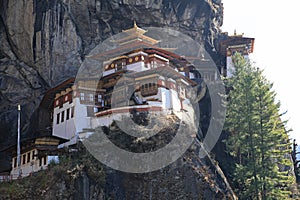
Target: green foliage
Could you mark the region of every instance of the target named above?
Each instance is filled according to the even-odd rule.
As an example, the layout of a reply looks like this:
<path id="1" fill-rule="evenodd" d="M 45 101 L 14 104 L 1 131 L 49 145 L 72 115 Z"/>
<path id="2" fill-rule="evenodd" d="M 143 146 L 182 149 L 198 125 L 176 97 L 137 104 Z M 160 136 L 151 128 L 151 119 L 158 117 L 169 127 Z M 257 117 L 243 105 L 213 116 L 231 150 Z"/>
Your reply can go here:
<path id="1" fill-rule="evenodd" d="M 292 165 L 289 155 L 289 139 L 283 122 L 280 118 L 279 110 L 280 104 L 275 101 L 276 94 L 272 89 L 272 85 L 262 74 L 262 70 L 256 69 L 239 54 L 232 56 L 235 64 L 235 70 L 234 75 L 226 80 L 228 88 L 230 88 L 228 99 L 227 116 L 225 128 L 230 134 L 226 142 L 226 146 L 229 151 L 230 155 L 234 157 L 235 167 L 233 178 L 237 189 L 237 193 L 241 199 L 287 199 L 291 196 L 290 188 L 293 181 L 293 177 L 288 175 Z"/>

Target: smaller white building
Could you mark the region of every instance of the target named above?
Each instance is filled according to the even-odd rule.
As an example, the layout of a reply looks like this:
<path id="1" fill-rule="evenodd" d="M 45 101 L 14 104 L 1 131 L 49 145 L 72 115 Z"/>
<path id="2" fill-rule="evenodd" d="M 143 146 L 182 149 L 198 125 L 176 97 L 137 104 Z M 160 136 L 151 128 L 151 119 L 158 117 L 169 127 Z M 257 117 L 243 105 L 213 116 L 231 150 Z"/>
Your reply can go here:
<path id="1" fill-rule="evenodd" d="M 249 60 L 249 56 L 252 52 L 253 54 L 254 47 L 254 43 L 255 39 L 253 38 L 243 37 L 243 34 L 238 35 L 236 32 L 232 36 L 228 36 L 228 33 L 225 33 L 225 39 L 220 42 L 220 48 L 219 50 L 221 55 L 225 57 L 225 61 L 223 64 L 226 66 L 222 66 L 224 76 L 231 77 L 235 71 L 234 63 L 233 62 L 232 57 L 235 53 L 239 53 L 244 56 L 245 60 Z"/>
<path id="2" fill-rule="evenodd" d="M 43 137 L 32 140 L 23 141 L 21 144 L 20 165 L 18 165 L 16 152 L 14 151 L 12 158 L 12 169 L 10 175 L 11 179 L 15 179 L 32 175 L 35 172 L 46 169 L 51 162 L 58 162 L 58 157 L 55 152 L 60 140 L 58 139 L 47 137 Z"/>
<path id="3" fill-rule="evenodd" d="M 227 77 L 232 77 L 235 72 L 235 68 L 234 63 L 232 59 L 232 56 L 236 53 L 241 53 L 242 56 L 248 61 L 250 61 L 249 56 L 249 52 L 244 50 L 248 49 L 246 45 L 232 45 L 234 46 L 229 46 L 227 49 L 226 63 L 227 71 Z"/>

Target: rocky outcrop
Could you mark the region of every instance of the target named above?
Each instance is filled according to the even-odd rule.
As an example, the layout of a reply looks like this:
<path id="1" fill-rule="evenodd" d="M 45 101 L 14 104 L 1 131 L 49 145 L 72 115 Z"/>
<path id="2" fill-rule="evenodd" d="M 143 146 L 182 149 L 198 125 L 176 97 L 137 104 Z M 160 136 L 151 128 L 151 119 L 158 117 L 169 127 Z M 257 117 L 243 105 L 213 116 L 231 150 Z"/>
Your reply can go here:
<path id="1" fill-rule="evenodd" d="M 0 199 L 116 199 L 154 199 L 174 199 L 178 200 L 205 199 L 209 200 L 214 199 L 237 199 L 225 176 L 217 164 L 204 149 L 202 144 L 196 137 L 194 124 L 190 118 L 188 120 L 178 118 L 175 114 L 153 117 L 147 112 L 133 113 L 131 118 L 125 118 L 121 121 L 115 121 L 108 127 L 99 127 L 87 130 L 90 134 L 83 142 L 73 146 L 65 151 L 61 150 L 59 164 L 51 164 L 46 171 L 42 171 L 33 174 L 33 176 L 7 183 L 0 183 Z M 123 130 L 124 124 L 128 124 L 131 119 L 139 126 L 126 127 L 132 131 L 143 134 L 138 136 L 134 136 Z M 102 149 L 111 142 L 121 150 L 106 151 Z M 135 160 L 131 160 L 120 152 L 124 151 L 133 152 L 132 157 L 142 156 Z M 182 136 L 180 142 L 171 143 L 178 135 Z M 152 159 L 146 155 L 155 152 L 156 156 Z M 155 131 L 155 135 L 144 136 L 149 132 Z M 157 168 L 155 166 L 163 160 L 163 165 Z M 102 133 L 110 140 L 106 141 L 102 138 Z M 187 149 L 182 150 L 186 141 L 188 144 Z M 174 162 L 168 162 L 169 158 L 175 158 Z M 162 156 L 156 151 L 163 149 Z M 116 168 L 109 168 L 113 164 Z M 167 144 L 170 148 L 166 149 Z M 118 168 L 124 171 L 116 170 Z M 130 166 L 128 168 L 122 166 Z"/>
<path id="2" fill-rule="evenodd" d="M 121 200 L 125 199 L 156 200 L 164 200 L 171 199 L 180 200 L 203 199 L 211 200 L 212 199 L 237 199 L 222 172 L 212 159 L 208 155 L 204 158 L 199 158 L 198 154 L 201 148 L 201 143 L 195 139 L 195 142 L 187 152 L 182 157 L 172 164 L 159 170 L 148 173 L 135 174 L 117 171 L 106 167 L 92 157 L 81 145 L 79 151 L 62 157 L 59 165 L 51 165 L 48 170 L 39 172 L 30 177 L 15 181 L 6 183 L 1 183 L 0 195 L 0 199 L 93 199 L 114 199 Z M 118 130 L 114 130 L 114 134 L 118 134 Z"/>
<path id="3" fill-rule="evenodd" d="M 204 150 L 205 157 L 201 157 L 200 153 L 203 149 L 202 143 L 198 139 L 194 139 L 193 143 L 187 151 L 178 159 L 173 163 L 161 169 L 147 173 L 127 173 L 105 168 L 106 180 L 104 188 L 105 194 L 113 199 L 176 199 L 180 200 L 199 199 L 237 199 L 227 180 L 222 171 L 213 159 L 211 159 L 209 154 Z M 168 125 L 157 132 L 157 134 L 147 139 L 143 138 L 137 138 L 127 135 L 114 124 L 109 128 L 102 129 L 105 133 L 114 144 L 119 147 L 133 152 L 143 153 L 156 151 L 157 148 L 161 148 L 167 144 L 170 144 L 170 140 L 177 134 L 186 134 L 192 137 L 193 133 L 190 128 L 190 122 L 179 125 L 179 121 L 175 117 L 166 119 L 155 119 L 155 124 L 163 123 Z M 174 153 L 165 151 L 164 157 L 174 156 Z M 91 140 L 98 142 L 98 137 L 91 136 Z M 183 147 L 174 145 L 175 148 L 181 148 Z M 185 128 L 178 128 L 183 125 Z M 143 120 L 143 117 L 138 118 Z M 163 127 L 163 124 L 158 127 Z M 113 158 L 109 160 L 112 162 Z M 153 162 L 158 162 L 154 160 Z"/>
<path id="4" fill-rule="evenodd" d="M 7 143 L 7 139 L 14 141 L 16 126 L 17 104 L 21 104 L 23 109 L 22 116 L 23 138 L 30 135 L 27 130 L 29 119 L 39 104 L 44 92 L 69 77 L 74 76 L 85 57 L 93 48 L 108 37 L 132 26 L 135 19 L 140 27 L 152 26 L 165 27 L 171 27 L 191 36 L 205 46 L 207 51 L 214 57 L 214 43 L 220 32 L 219 28 L 222 22 L 222 3 L 217 0 L 192 0 L 188 1 L 176 0 L 93 0 L 76 1 L 72 0 L 55 0 L 51 1 L 37 0 L 20 1 L 16 0 L 3 0 L 0 4 L 0 99 L 0 116 L 1 138 L 0 143 Z"/>

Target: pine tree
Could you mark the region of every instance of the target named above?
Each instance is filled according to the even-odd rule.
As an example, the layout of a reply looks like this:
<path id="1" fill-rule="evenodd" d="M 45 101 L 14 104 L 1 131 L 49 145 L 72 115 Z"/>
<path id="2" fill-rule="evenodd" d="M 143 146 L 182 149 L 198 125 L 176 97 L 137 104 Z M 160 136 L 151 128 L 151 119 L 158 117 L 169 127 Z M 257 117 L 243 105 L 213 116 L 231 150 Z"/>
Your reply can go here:
<path id="1" fill-rule="evenodd" d="M 235 171 L 233 175 L 235 184 L 238 188 L 237 192 L 241 199 L 288 199 L 291 193 L 289 190 L 292 182 L 292 177 L 288 173 L 289 168 L 292 164 L 289 157 L 290 145 L 288 135 L 285 126 L 285 122 L 281 121 L 279 112 L 280 104 L 275 101 L 276 94 L 272 90 L 272 86 L 262 74 L 262 70 L 256 69 L 239 54 L 235 54 L 233 58 L 235 65 L 235 71 L 233 77 L 226 79 L 229 88 L 227 112 L 226 129 L 230 134 L 226 143 L 228 151 L 234 158 L 236 166 Z"/>

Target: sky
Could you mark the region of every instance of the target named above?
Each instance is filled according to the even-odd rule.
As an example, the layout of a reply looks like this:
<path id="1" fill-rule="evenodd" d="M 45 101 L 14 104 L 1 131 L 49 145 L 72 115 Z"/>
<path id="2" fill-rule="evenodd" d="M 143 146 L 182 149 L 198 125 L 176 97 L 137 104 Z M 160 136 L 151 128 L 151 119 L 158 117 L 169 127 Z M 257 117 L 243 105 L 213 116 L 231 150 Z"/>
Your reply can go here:
<path id="1" fill-rule="evenodd" d="M 282 119 L 288 120 L 287 127 L 293 130 L 290 134 L 290 138 L 295 139 L 300 146 L 300 102 L 298 93 L 300 90 L 300 38 L 300 0 L 287 0 L 283 1 L 277 0 L 222 0 L 224 7 L 224 20 L 221 28 L 223 32 L 228 32 L 231 36 L 236 28 L 237 33 L 244 33 L 245 37 L 255 37 L 254 52 L 251 58 L 255 65 L 264 70 L 264 75 L 274 84 L 273 88 L 277 94 L 277 99 L 281 104 L 281 112 L 288 111 Z"/>

